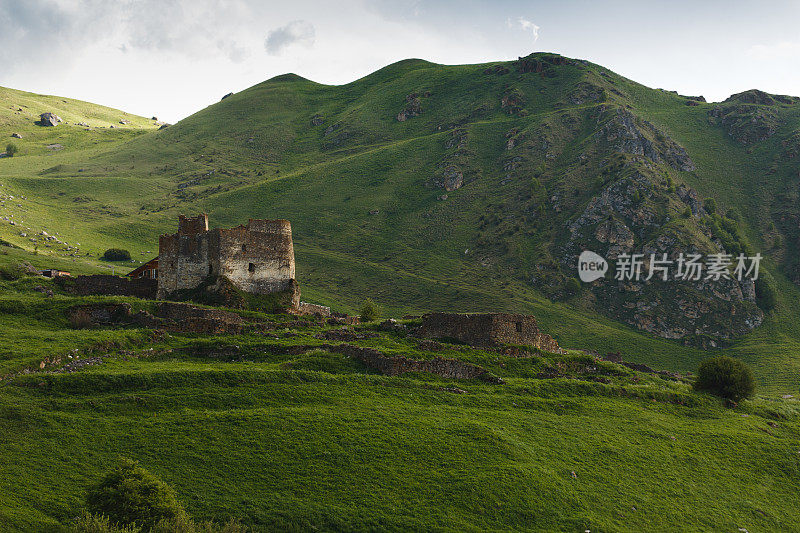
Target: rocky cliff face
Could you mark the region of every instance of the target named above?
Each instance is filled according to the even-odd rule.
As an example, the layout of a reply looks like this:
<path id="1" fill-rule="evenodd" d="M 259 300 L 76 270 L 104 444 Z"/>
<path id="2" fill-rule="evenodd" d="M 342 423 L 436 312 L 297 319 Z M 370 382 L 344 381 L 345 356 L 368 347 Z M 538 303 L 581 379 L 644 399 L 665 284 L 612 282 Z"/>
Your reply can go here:
<path id="1" fill-rule="evenodd" d="M 591 250 L 613 262 L 623 254 L 643 254 L 640 279 L 616 280 L 613 268 L 606 277 L 590 284 L 589 288 L 600 310 L 615 318 L 656 335 L 703 346 L 716 346 L 728 339 L 746 333 L 761 324 L 764 315 L 755 302 L 754 282 L 749 279 L 706 279 L 706 273 L 698 280 L 672 279 L 680 255 L 699 254 L 704 259 L 713 254 L 734 253 L 725 249 L 718 226 L 704 207 L 696 191 L 684 185 L 674 186 L 671 179 L 664 179 L 664 166 L 681 171 L 694 170 L 694 164 L 681 146 L 647 122 L 639 120 L 626 110 L 603 112 L 608 118 L 595 135 L 601 150 L 625 155 L 615 163 L 613 177 L 564 228 L 557 254 L 565 273 L 576 272 L 578 255 L 584 250 Z M 648 281 L 651 253 L 661 260 L 671 261 L 672 275 L 665 281 L 660 270 Z"/>

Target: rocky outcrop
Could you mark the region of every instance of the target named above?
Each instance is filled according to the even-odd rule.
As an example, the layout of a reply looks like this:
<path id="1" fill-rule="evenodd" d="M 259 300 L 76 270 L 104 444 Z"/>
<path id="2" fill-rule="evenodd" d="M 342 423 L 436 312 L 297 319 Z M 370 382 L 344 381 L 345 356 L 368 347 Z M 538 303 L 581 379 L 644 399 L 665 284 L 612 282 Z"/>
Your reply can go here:
<path id="1" fill-rule="evenodd" d="M 409 118 L 419 116 L 422 112 L 421 96 L 415 92 L 406 96 L 405 101 L 405 107 L 396 116 L 397 121 L 402 122 L 406 121 Z"/>
<path id="2" fill-rule="evenodd" d="M 604 88 L 588 82 L 579 82 L 567 97 L 567 102 L 572 105 L 582 105 L 592 103 L 598 103 L 606 101 L 606 92 Z"/>
<path id="3" fill-rule="evenodd" d="M 699 195 L 695 190 L 690 188 L 683 184 L 682 184 L 677 187 L 676 192 L 678 196 L 690 209 L 693 216 L 698 217 L 707 215 Z"/>
<path id="4" fill-rule="evenodd" d="M 699 254 L 704 258 L 712 254 L 725 252 L 723 247 L 702 220 L 706 213 L 696 192 L 682 184 L 675 191 L 656 182 L 640 164 L 632 163 L 639 171 L 608 184 L 591 200 L 583 211 L 568 227 L 564 245 L 561 249 L 562 265 L 569 272 L 577 272 L 577 258 L 583 250 L 592 250 L 612 263 L 606 276 L 585 286 L 601 304 L 600 310 L 614 318 L 661 337 L 681 340 L 687 344 L 709 347 L 718 346 L 727 340 L 746 333 L 762 323 L 763 313 L 756 304 L 753 280 L 719 279 L 706 279 L 705 271 L 699 280 L 673 279 L 679 255 Z M 639 278 L 616 280 L 616 261 L 623 254 L 643 254 Z M 651 253 L 657 258 L 672 261 L 672 275 L 665 282 L 658 271 L 648 281 Z M 687 205 L 693 216 L 684 223 L 670 225 L 670 214 L 686 209 Z"/>
<path id="5" fill-rule="evenodd" d="M 519 89 L 511 89 L 506 91 L 501 98 L 501 108 L 506 111 L 509 115 L 524 115 L 524 106 L 526 102 L 525 96 Z"/>
<path id="6" fill-rule="evenodd" d="M 543 53 L 535 53 L 525 57 L 520 57 L 513 63 L 520 74 L 535 73 L 543 77 L 551 77 L 555 76 L 555 67 L 563 65 L 577 65 L 578 61 L 555 54 Z"/>
<path id="7" fill-rule="evenodd" d="M 457 167 L 453 165 L 448 165 L 443 168 L 433 180 L 433 184 L 437 187 L 442 188 L 447 191 L 453 191 L 462 187 L 464 180 L 463 172 Z"/>
<path id="8" fill-rule="evenodd" d="M 733 100 L 731 103 L 714 106 L 708 113 L 710 120 L 719 125 L 732 137 L 743 145 L 747 145 L 766 140 L 777 132 L 780 122 L 778 114 L 768 106 L 754 105 Z"/>
<path id="9" fill-rule="evenodd" d="M 797 103 L 800 99 L 796 97 L 781 95 L 774 95 L 756 89 L 752 89 L 743 92 L 734 94 L 724 101 L 724 103 L 739 102 L 739 103 L 763 105 L 770 106 L 781 104 L 789 105 Z"/>
<path id="10" fill-rule="evenodd" d="M 40 115 L 40 120 L 39 122 L 41 126 L 54 127 L 58 125 L 63 120 L 59 116 L 51 112 L 45 112 Z"/>
<path id="11" fill-rule="evenodd" d="M 612 150 L 633 155 L 641 155 L 657 163 L 663 162 L 678 171 L 692 171 L 696 168 L 685 149 L 650 123 L 640 119 L 624 108 L 615 108 L 600 116 L 605 122 L 596 135 L 598 141 L 608 145 Z"/>

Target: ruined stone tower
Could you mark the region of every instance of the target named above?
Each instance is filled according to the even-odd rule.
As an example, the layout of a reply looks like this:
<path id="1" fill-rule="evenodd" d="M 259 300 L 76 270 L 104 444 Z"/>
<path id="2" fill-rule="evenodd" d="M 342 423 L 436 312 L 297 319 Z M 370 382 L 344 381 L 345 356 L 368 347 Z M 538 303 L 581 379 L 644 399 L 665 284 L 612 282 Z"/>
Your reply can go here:
<path id="1" fill-rule="evenodd" d="M 207 214 L 201 214 L 191 219 L 180 215 L 178 233 L 170 235 L 162 235 L 159 240 L 158 297 L 163 299 L 176 290 L 195 288 L 208 278 L 225 277 L 241 290 L 255 294 L 269 294 L 291 290 L 291 299 L 295 307 L 299 302 L 299 291 L 295 278 L 295 265 L 290 222 L 286 220 L 262 220 L 250 219 L 247 224 L 228 229 L 217 228 L 209 230 Z"/>

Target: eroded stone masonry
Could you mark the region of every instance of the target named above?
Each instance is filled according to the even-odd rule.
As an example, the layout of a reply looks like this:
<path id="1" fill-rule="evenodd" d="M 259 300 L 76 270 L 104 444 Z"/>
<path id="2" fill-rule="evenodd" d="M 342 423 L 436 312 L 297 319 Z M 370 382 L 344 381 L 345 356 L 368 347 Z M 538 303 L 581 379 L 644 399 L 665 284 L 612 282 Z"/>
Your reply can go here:
<path id="1" fill-rule="evenodd" d="M 203 214 L 190 218 L 180 215 L 178 232 L 171 235 L 162 235 L 159 240 L 158 298 L 165 298 L 175 291 L 195 288 L 208 279 L 225 277 L 241 290 L 254 294 L 268 294 L 291 291 L 293 307 L 299 306 L 299 290 L 295 278 L 295 263 L 290 221 L 284 220 L 264 220 L 250 219 L 247 224 L 228 229 L 217 228 L 209 229 L 207 214 Z"/>
<path id="2" fill-rule="evenodd" d="M 453 339 L 474 346 L 493 346 L 503 344 L 526 345 L 550 352 L 560 352 L 557 341 L 547 334 L 541 332 L 534 316 L 528 315 L 497 313 L 477 313 L 467 314 L 445 313 L 428 313 L 422 317 L 422 325 L 418 333 L 420 337 Z"/>

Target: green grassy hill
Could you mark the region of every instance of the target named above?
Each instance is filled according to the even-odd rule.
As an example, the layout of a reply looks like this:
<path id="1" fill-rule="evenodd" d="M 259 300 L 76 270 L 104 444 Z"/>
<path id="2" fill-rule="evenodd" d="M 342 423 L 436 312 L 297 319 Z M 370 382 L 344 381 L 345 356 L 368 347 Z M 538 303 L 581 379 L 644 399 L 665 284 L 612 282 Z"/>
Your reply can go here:
<path id="1" fill-rule="evenodd" d="M 321 345 L 330 325 L 250 312 L 244 318 L 271 324 L 266 332 L 237 335 L 158 334 L 134 327 L 78 328 L 67 319 L 69 306 L 120 301 L 151 312 L 156 302 L 119 298 L 75 297 L 42 277 L 0 280 L 0 527 L 4 531 L 66 531 L 81 509 L 85 491 L 123 455 L 134 459 L 172 485 L 192 517 L 221 521 L 233 516 L 257 530 L 580 531 L 787 531 L 796 526 L 800 430 L 796 398 L 800 379 L 797 274 L 797 136 L 800 108 L 794 99 L 750 91 L 717 104 L 647 88 L 591 63 L 544 53 L 513 62 L 451 67 L 407 59 L 344 86 L 324 86 L 294 75 L 279 76 L 235 94 L 166 129 L 147 119 L 73 100 L 0 89 L 0 135 L 19 146 L 18 155 L 0 159 L 0 270 L 25 262 L 79 273 L 129 270 L 156 254 L 158 234 L 174 231 L 178 213 L 209 212 L 212 225 L 232 226 L 254 217 L 290 218 L 303 299 L 353 313 L 370 296 L 391 316 L 431 310 L 468 311 L 508 310 L 532 313 L 569 353 L 518 356 L 448 344 L 433 352 L 407 334 L 365 325 L 354 344 L 417 359 L 445 356 L 480 365 L 506 382 L 502 384 L 438 378 L 424 373 L 388 377 Z M 639 250 L 664 238 L 705 252 L 717 246 L 762 252 L 778 298 L 756 329 L 703 349 L 703 334 L 672 341 L 638 328 L 643 317 L 621 312 L 628 300 L 586 287 L 570 291 L 572 250 L 583 245 L 605 253 L 611 243 L 596 238 L 625 227 Z M 690 387 L 698 361 L 722 352 L 751 364 L 758 380 L 757 397 L 731 409 Z M 671 305 L 683 299 L 708 305 L 702 290 L 653 286 L 642 289 L 674 327 L 685 327 Z M 759 313 L 755 301 L 715 309 L 703 327 L 737 326 L 742 313 Z M 624 359 L 684 374 L 677 379 L 633 370 L 578 351 L 622 352 Z M 104 249 L 128 248 L 135 261 L 111 263 L 99 260 Z M 34 124 L 43 111 L 56 112 L 64 121 L 52 129 Z M 717 204 L 692 208 L 683 197 L 689 189 Z M 592 219 L 597 202 L 608 207 L 600 221 Z"/>
<path id="2" fill-rule="evenodd" d="M 283 217 L 293 221 L 300 284 L 307 299 L 353 311 L 369 295 L 396 314 L 436 309 L 525 311 L 535 313 L 567 346 L 623 352 L 633 359 L 676 370 L 692 369 L 705 352 L 629 327 L 649 318 L 626 314 L 624 303 L 596 291 L 566 292 L 574 271 L 565 261 L 568 246 L 602 247 L 591 235 L 571 239 L 566 229 L 605 191 L 638 175 L 646 179 L 639 212 L 656 212 L 660 229 L 634 228 L 636 246 L 644 246 L 663 234 L 710 251 L 714 240 L 762 253 L 780 291 L 777 308 L 764 314 L 764 324 L 749 334 L 732 320 L 757 313 L 755 306 L 712 309 L 709 327 L 739 332 L 724 348 L 755 366 L 762 383 L 780 393 L 795 389 L 800 382 L 797 348 L 795 269 L 796 168 L 792 140 L 800 121 L 794 100 L 750 91 L 718 105 L 647 88 L 596 65 L 549 54 L 536 54 L 518 62 L 446 67 L 419 60 L 401 61 L 344 86 L 324 86 L 294 75 L 279 76 L 227 98 L 166 129 L 145 133 L 151 122 L 131 117 L 129 127 L 110 130 L 72 127 L 42 128 L 26 124 L 40 135 L 59 133 L 64 148 L 55 152 L 22 145 L 20 156 L 0 160 L 0 180 L 6 193 L 27 198 L 19 205 L 6 199 L 0 213 L 24 219 L 27 234 L 44 230 L 80 247 L 74 259 L 93 268 L 109 267 L 95 260 L 107 247 L 129 248 L 138 262 L 156 254 L 158 234 L 173 231 L 177 213 L 210 212 L 212 225 L 234 225 L 250 217 Z M 717 200 L 717 215 L 682 218 L 685 207 L 674 190 L 683 184 Z M 694 323 L 682 324 L 669 289 L 656 292 L 660 306 L 653 313 L 690 332 Z M 29 250 L 37 246 L 5 222 L 0 225 L 0 238 Z M 5 92 L 6 108 L 16 109 L 25 93 Z M 104 115 L 107 125 L 121 113 L 103 110 Z M 694 169 L 680 162 L 682 146 Z M 689 295 L 703 305 L 703 290 Z M 632 224 L 616 212 L 615 221 Z"/>
<path id="3" fill-rule="evenodd" d="M 675 379 L 637 371 L 576 352 L 560 355 L 535 352 L 522 357 L 450 344 L 424 345 L 405 332 L 383 332 L 375 324 L 358 327 L 352 344 L 417 359 L 454 358 L 486 368 L 505 383 L 445 379 L 423 373 L 389 377 L 328 348 L 321 337 L 337 327 L 303 319 L 246 312 L 246 320 L 270 324 L 267 334 L 205 335 L 175 333 L 154 336 L 150 330 L 109 326 L 75 330 L 66 313 L 73 304 L 128 302 L 136 309 L 154 310 L 155 302 L 120 298 L 78 298 L 39 278 L 0 282 L 4 345 L 11 343 L 31 370 L 0 379 L 0 527 L 4 531 L 65 531 L 84 505 L 84 492 L 117 463 L 119 455 L 133 458 L 170 484 L 192 517 L 222 522 L 233 516 L 256 531 L 344 530 L 465 531 L 506 530 L 549 531 L 737 531 L 788 531 L 800 520 L 793 498 L 798 489 L 800 422 L 797 399 L 755 399 L 726 410 L 718 399 L 692 391 L 688 378 Z M 42 295 L 36 284 L 55 291 L 53 298 Z"/>

